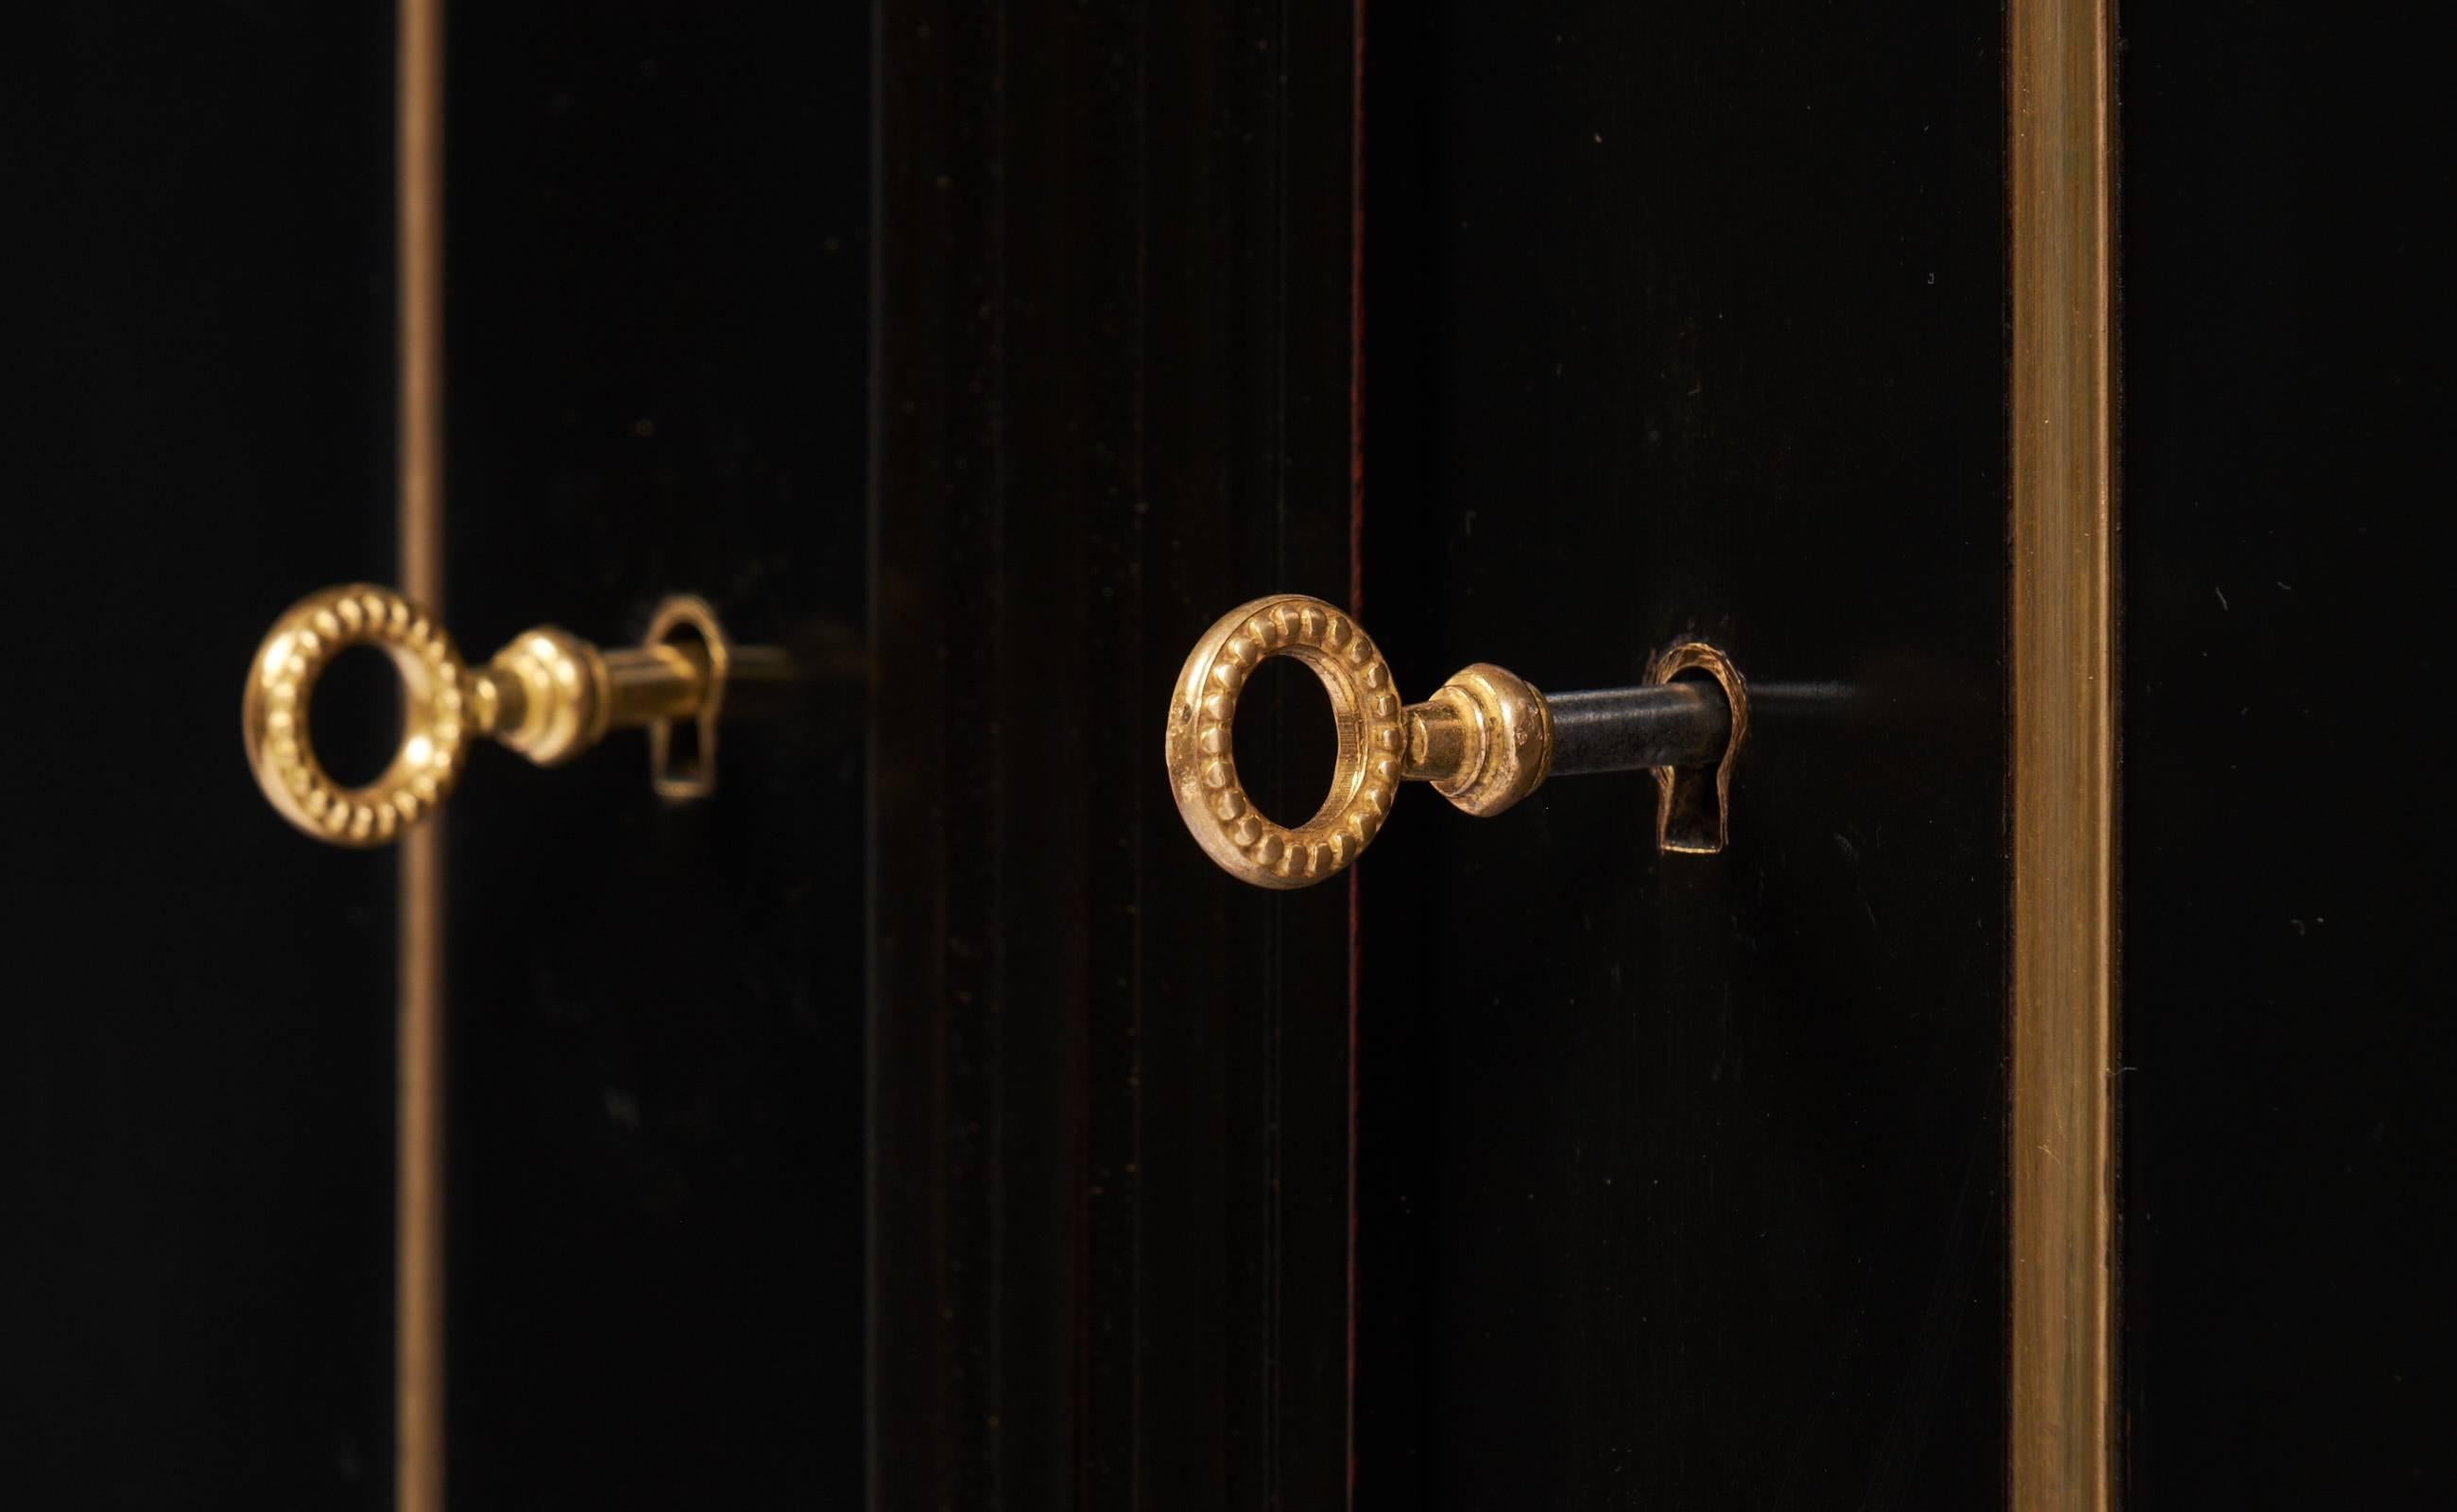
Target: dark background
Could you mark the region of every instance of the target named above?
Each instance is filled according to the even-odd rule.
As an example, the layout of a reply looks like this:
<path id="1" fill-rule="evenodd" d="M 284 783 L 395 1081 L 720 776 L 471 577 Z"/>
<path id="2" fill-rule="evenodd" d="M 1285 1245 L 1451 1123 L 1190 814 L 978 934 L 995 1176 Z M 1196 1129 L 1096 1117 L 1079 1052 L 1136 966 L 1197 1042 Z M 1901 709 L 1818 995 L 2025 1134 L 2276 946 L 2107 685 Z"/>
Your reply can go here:
<path id="1" fill-rule="evenodd" d="M 2267 4 L 2127 8 L 2122 63 L 2123 1065 L 2123 1420 L 2131 1485 L 2140 1504 L 2446 1505 L 2451 1496 L 2447 1221 L 2457 1134 L 2447 1108 L 2453 1044 L 2445 952 L 2448 808 L 2427 730 L 2447 652 L 2441 459 L 2447 426 L 2447 134 L 2437 69 L 2425 52 Z"/>
<path id="2" fill-rule="evenodd" d="M 5 423 L 0 423 L 0 565 L 28 650 L 13 681 L 0 861 L 0 1482 L 18 1504 L 70 1507 L 372 1506 L 390 1496 L 392 1226 L 392 868 L 388 861 L 308 842 L 272 816 L 247 769 L 236 715 L 248 657 L 271 618 L 310 587 L 384 571 L 391 556 L 391 26 L 382 10 L 297 3 L 244 8 L 59 4 L 12 16 L 0 94 L 0 186 L 6 186 Z"/>
<path id="3" fill-rule="evenodd" d="M 448 1481 L 456 1507 L 813 1505 L 850 1502 L 860 1488 L 863 1184 L 863 720 L 858 682 L 816 688 L 779 724 L 727 726 L 713 801 L 665 808 L 650 795 L 644 739 L 621 735 L 568 770 L 539 771 L 497 749 L 480 752 L 453 807 L 447 885 L 452 968 L 448 1057 Z M 860 636 L 865 613 L 871 37 L 860 7 L 571 3 L 453 6 L 446 23 L 447 587 L 451 623 L 473 656 L 540 621 L 627 645 L 670 591 L 702 593 L 738 641 Z"/>

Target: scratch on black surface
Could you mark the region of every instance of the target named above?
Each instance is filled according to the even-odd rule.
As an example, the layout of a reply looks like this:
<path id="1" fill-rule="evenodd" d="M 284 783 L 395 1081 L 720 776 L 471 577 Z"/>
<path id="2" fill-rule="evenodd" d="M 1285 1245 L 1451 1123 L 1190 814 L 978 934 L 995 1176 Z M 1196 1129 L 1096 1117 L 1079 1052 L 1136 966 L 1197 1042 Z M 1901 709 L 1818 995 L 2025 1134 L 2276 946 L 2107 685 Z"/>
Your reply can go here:
<path id="1" fill-rule="evenodd" d="M 1851 863 L 1854 890 L 1873 929 L 1880 927 L 1866 891 L 1859 865 L 1860 858 L 1856 848 L 1847 837 L 1838 832 L 1832 836 L 1844 857 Z"/>

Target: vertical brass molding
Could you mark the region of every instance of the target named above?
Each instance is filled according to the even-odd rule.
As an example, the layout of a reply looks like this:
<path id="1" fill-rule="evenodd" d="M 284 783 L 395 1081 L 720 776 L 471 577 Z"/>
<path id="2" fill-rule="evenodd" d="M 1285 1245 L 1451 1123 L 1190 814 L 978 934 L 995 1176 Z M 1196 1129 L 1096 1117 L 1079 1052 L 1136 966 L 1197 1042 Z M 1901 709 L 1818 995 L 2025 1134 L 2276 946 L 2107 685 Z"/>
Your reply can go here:
<path id="1" fill-rule="evenodd" d="M 2012 388 L 2012 1262 L 2010 1499 L 2017 1512 L 2112 1507 L 2114 1486 L 2114 1096 L 2116 725 L 2112 365 L 2113 145 L 2110 0 L 2013 0 L 2009 20 L 2013 313 Z"/>
<path id="2" fill-rule="evenodd" d="M 444 1010 L 445 971 L 442 817 L 410 832 L 401 851 L 398 899 L 397 1115 L 396 1505 L 403 1512 L 442 1512 L 444 1502 Z M 399 0 L 397 58 L 398 549 L 401 588 L 417 602 L 443 608 L 442 216 L 444 0 Z"/>

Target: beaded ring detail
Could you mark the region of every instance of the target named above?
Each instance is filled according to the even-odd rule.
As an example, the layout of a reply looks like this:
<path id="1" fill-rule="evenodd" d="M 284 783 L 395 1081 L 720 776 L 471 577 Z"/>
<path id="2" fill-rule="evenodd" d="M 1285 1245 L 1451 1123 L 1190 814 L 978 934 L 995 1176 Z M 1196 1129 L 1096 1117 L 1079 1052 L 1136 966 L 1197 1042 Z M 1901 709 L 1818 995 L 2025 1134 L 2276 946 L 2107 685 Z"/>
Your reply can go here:
<path id="1" fill-rule="evenodd" d="M 1343 612 L 1310 595 L 1280 594 L 1250 601 L 1219 620 L 1195 647 L 1184 665 L 1168 712 L 1167 761 L 1175 799 L 1187 825 L 1211 859 L 1240 880 L 1268 888 L 1293 889 L 1321 881 L 1351 864 L 1377 834 L 1401 781 L 1405 748 L 1400 701 L 1373 642 Z M 1292 656 L 1316 673 L 1331 699 L 1339 740 L 1330 793 L 1312 818 L 1291 827 L 1255 810 L 1237 776 L 1233 737 L 1236 709 L 1246 679 L 1272 656 Z"/>
<path id="2" fill-rule="evenodd" d="M 274 625 L 253 663 L 243 703 L 243 735 L 251 766 L 270 802 L 295 826 L 327 842 L 370 847 L 388 842 L 447 797 L 465 761 L 465 687 L 468 673 L 448 635 L 426 611 L 389 590 L 361 584 L 324 590 L 298 602 Z M 332 780 L 316 756 L 309 732 L 308 710 L 318 677 L 337 655 L 357 645 L 373 645 L 388 653 L 404 686 L 403 741 L 384 772 L 364 787 L 342 787 Z"/>

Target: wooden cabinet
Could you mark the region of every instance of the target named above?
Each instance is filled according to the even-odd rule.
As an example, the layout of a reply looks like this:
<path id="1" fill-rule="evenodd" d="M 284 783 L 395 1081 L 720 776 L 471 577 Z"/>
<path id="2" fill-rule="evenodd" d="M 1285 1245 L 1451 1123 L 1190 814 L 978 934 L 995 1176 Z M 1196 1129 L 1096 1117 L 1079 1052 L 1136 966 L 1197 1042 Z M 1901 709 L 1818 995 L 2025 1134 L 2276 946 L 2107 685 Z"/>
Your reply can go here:
<path id="1" fill-rule="evenodd" d="M 0 1481 L 40 1506 L 1555 1507 L 2445 1502 L 2437 1250 L 2451 1147 L 2431 864 L 2446 848 L 2423 706 L 2440 643 L 2429 546 L 2438 233 L 2424 50 L 2245 8 L 2116 17 L 2083 3 L 1859 8 L 884 0 L 871 7 L 526 4 L 374 12 L 275 1 L 174 15 L 118 3 L 44 8 L 9 52 L 5 176 L 20 248 L 5 554 L 37 646 L 9 756 L 0 1263 L 10 1305 Z M 1711 642 L 1771 696 L 1753 704 L 1719 855 L 1662 855 L 1644 776 L 1563 777 L 1488 820 L 1405 790 L 1369 855 L 1321 886 L 1265 892 L 1220 871 L 1183 828 L 1161 757 L 1180 659 L 1226 610 L 1271 591 L 1311 594 L 1369 626 L 1412 699 L 1475 660 L 1556 690 L 1629 685 L 1676 638 Z M 712 798 L 661 804 L 633 737 L 551 772 L 477 752 L 426 864 L 311 844 L 259 800 L 231 718 L 255 636 L 311 588 L 415 576 L 470 649 L 546 620 L 621 644 L 669 591 L 705 594 L 737 637 L 834 648 L 784 717 L 727 732 Z M 1244 691 L 1235 755 L 1254 804 L 1299 818 L 1330 766 L 1333 721 L 1308 677 L 1269 663 Z M 339 762 L 383 748 L 385 700 L 335 689 L 317 734 Z M 440 186 L 440 231 L 398 213 L 401 172 Z"/>

